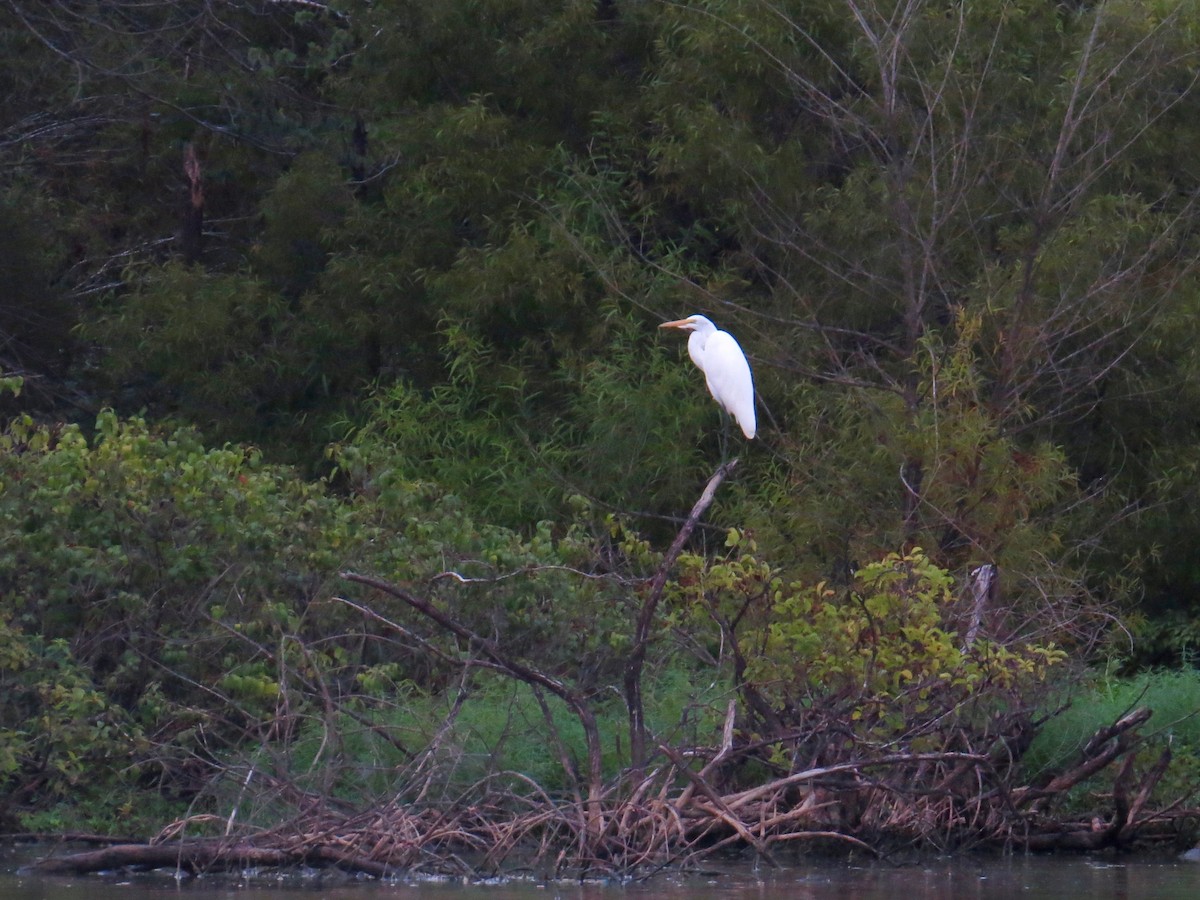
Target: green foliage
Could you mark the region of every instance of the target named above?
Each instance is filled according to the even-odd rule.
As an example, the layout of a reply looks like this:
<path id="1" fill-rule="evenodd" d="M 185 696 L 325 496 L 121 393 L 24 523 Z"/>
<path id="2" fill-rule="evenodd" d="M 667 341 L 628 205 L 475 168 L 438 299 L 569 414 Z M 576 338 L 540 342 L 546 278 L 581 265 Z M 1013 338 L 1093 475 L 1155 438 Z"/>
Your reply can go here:
<path id="1" fill-rule="evenodd" d="M 443 337 L 450 381 L 425 393 L 403 383 L 376 395 L 368 424 L 335 450 L 339 464 L 370 482 L 374 470 L 387 469 L 403 480 L 446 486 L 478 517 L 520 529 L 542 519 L 570 516 L 569 498 L 582 495 L 606 507 L 665 513 L 689 503 L 696 484 L 704 477 L 704 461 L 699 451 L 705 425 L 715 428 L 718 419 L 707 398 L 698 394 L 695 373 L 679 365 L 675 350 L 648 351 L 635 347 L 633 327 L 616 322 L 606 352 L 562 371 L 540 391 L 530 370 L 510 363 L 492 346 L 463 328 L 447 327 Z M 548 430 L 544 422 L 544 406 L 556 409 L 556 420 Z"/>
<path id="2" fill-rule="evenodd" d="M 1063 451 L 1051 442 L 1004 428 L 987 403 L 986 362 L 979 358 L 980 316 L 958 309 L 953 332 L 925 335 L 913 363 L 913 403 L 906 402 L 902 393 L 856 390 L 834 405 L 824 405 L 811 387 L 794 388 L 792 404 L 811 413 L 808 427 L 786 437 L 793 468 L 779 495 L 746 510 L 743 520 L 771 556 L 787 560 L 789 572 L 842 587 L 852 570 L 902 544 L 920 544 L 936 566 L 961 574 L 983 563 L 995 564 L 1004 576 L 1009 605 L 1020 611 L 1049 593 L 1066 608 L 1074 608 L 1083 593 L 1078 569 L 1069 552 L 1074 522 L 1061 511 L 1079 492 L 1079 483 Z"/>
<path id="3" fill-rule="evenodd" d="M 15 397 L 19 396 L 25 380 L 20 376 L 8 375 L 4 375 L 0 377 L 0 396 L 7 393 Z"/>
<path id="4" fill-rule="evenodd" d="M 775 600 L 775 621 L 769 626 L 762 659 L 769 660 L 761 671 L 751 669 L 751 677 L 776 687 L 789 705 L 818 688 L 838 694 L 857 692 L 853 718 L 895 718 L 899 699 L 915 697 L 913 712 L 919 715 L 930 710 L 929 694 L 943 685 L 966 695 L 979 692 L 985 684 L 1007 690 L 1024 680 L 1043 681 L 1047 666 L 1065 659 L 1065 654 L 1052 646 L 1025 645 L 1012 649 L 983 641 L 961 650 L 958 635 L 948 631 L 952 579 L 916 549 L 906 555 L 893 554 L 858 571 L 848 593 L 840 595 L 822 583 L 807 589 L 795 585 Z M 884 729 L 895 733 L 903 720 L 893 720 Z M 789 668 L 779 669 L 779 660 L 793 660 Z"/>
<path id="5" fill-rule="evenodd" d="M 3 710 L 5 790 L 23 801 L 34 787 L 45 800 L 62 797 L 75 782 L 96 767 L 127 786 L 154 768 L 175 766 L 148 744 L 146 736 L 166 727 L 179 731 L 177 752 L 195 752 L 191 741 L 208 739 L 187 725 L 208 702 L 231 653 L 249 660 L 270 658 L 271 649 L 257 642 L 287 623 L 294 629 L 340 560 L 351 531 L 347 513 L 315 487 L 263 465 L 258 453 L 239 448 L 206 451 L 186 429 L 158 435 L 139 420 L 123 421 L 103 413 L 90 442 L 76 427 L 46 428 L 18 418 L 0 436 L 0 528 L 0 619 L 12 639 L 4 658 Z M 219 620 L 226 615 L 237 618 L 232 629 Z"/>
<path id="6" fill-rule="evenodd" d="M 987 393 L 977 349 L 981 325 L 980 317 L 959 311 L 952 342 L 930 335 L 924 340 L 918 360 L 919 389 L 925 400 L 914 417 L 912 429 L 892 428 L 900 458 L 919 461 L 922 480 L 920 506 L 915 515 L 921 526 L 917 537 L 937 541 L 940 564 L 958 568 L 985 558 L 1005 571 L 1031 572 L 1031 561 L 1041 553 L 1052 559 L 1063 545 L 1064 524 L 1057 506 L 1076 495 L 1076 478 L 1061 449 L 1046 440 L 1020 439 L 1007 432 L 986 406 Z"/>
<path id="7" fill-rule="evenodd" d="M 892 554 L 857 571 L 848 587 L 835 589 L 826 584 L 788 584 L 753 555 L 753 544 L 735 533 L 731 545 L 744 551 L 728 561 L 709 564 L 698 558 L 688 559 L 677 600 L 691 617 L 709 617 L 728 633 L 735 622 L 746 686 L 785 723 L 800 722 L 807 716 L 845 716 L 857 738 L 875 746 L 899 744 L 916 750 L 936 748 L 947 722 L 970 716 L 1045 682 L 1050 668 L 1067 658 L 1053 643 L 1000 643 L 980 638 L 967 647 L 958 633 L 962 609 L 952 593 L 953 579 L 917 549 L 905 554 Z"/>
<path id="8" fill-rule="evenodd" d="M 271 387 L 280 392 L 291 389 L 276 378 L 277 361 L 271 358 L 269 335 L 287 324 L 287 307 L 262 284 L 239 275 L 215 275 L 181 265 L 171 265 L 139 281 L 137 292 L 122 305 L 120 313 L 90 333 L 94 338 L 128 348 L 128 355 L 109 360 L 113 378 L 122 380 L 138 374 L 154 379 L 164 397 L 179 398 L 166 408 L 179 407 L 194 421 L 238 427 L 238 419 L 258 407 L 260 397 Z"/>
<path id="9" fill-rule="evenodd" d="M 412 683 L 436 696 L 457 667 L 410 661 L 397 669 L 390 638 L 348 605 L 329 601 L 338 571 L 355 567 L 406 583 L 419 582 L 430 599 L 454 609 L 460 622 L 549 671 L 568 672 L 583 690 L 595 690 L 615 677 L 609 637 L 625 620 L 619 583 L 585 577 L 595 558 L 596 538 L 582 523 L 559 530 L 544 522 L 527 535 L 474 521 L 461 502 L 434 486 L 410 481 L 394 467 L 362 468 L 355 496 L 340 498 L 243 448 L 205 449 L 191 431 L 156 432 L 139 420 L 121 420 L 106 411 L 89 439 L 73 426 L 47 428 L 20 417 L 0 435 L 0 523 L 6 536 L 0 547 L 0 676 L 1 798 L 19 810 L 35 791 L 47 802 L 63 797 L 89 767 L 96 770 L 94 803 L 121 803 L 138 780 L 157 775 L 166 792 L 188 798 L 203 786 L 192 780 L 221 753 L 243 743 L 261 747 L 285 720 L 312 718 L 336 686 L 360 684 L 369 696 L 387 694 L 391 684 Z M 402 629 L 427 630 L 410 612 L 375 598 L 374 609 Z M 449 662 L 462 653 L 450 636 L 434 632 L 423 640 Z"/>
<path id="10" fill-rule="evenodd" d="M 137 778 L 130 757 L 146 747 L 142 723 L 95 686 L 90 672 L 75 660 L 65 639 L 45 640 L 13 626 L 9 608 L 0 612 L 0 638 L 5 646 L 0 658 L 0 820 L 13 826 L 13 805 L 25 804 L 36 798 L 38 807 L 77 801 L 81 793 L 110 791 L 123 783 L 127 789 Z"/>

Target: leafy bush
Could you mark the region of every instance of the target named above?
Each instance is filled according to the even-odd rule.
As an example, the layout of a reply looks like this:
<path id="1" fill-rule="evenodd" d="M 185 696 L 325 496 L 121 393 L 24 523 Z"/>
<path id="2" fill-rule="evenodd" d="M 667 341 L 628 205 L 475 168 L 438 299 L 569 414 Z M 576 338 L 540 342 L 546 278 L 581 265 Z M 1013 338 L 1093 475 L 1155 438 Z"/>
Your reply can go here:
<path id="1" fill-rule="evenodd" d="M 727 641 L 735 670 L 763 735 L 797 731 L 800 743 L 827 741 L 912 751 L 943 749 L 958 727 L 985 728 L 988 714 L 1045 681 L 1051 668 L 1067 656 L 1053 644 L 1015 641 L 1004 644 L 981 637 L 967 645 L 959 632 L 966 631 L 962 603 L 952 592 L 953 579 L 918 550 L 890 555 L 859 570 L 846 588 L 785 582 L 766 564 L 752 555 L 753 541 L 734 533 L 730 544 L 750 551 L 713 564 L 692 556 L 675 601 L 691 620 L 709 617 Z"/>
<path id="2" fill-rule="evenodd" d="M 613 678 L 610 637 L 622 627 L 621 584 L 587 577 L 597 540 L 582 524 L 558 528 L 541 522 L 525 536 L 499 526 L 478 524 L 454 495 L 411 480 L 387 456 L 345 453 L 340 462 L 356 460 L 350 496 L 335 496 L 244 447 L 205 448 L 190 430 L 161 431 L 105 412 L 90 439 L 77 426 L 47 427 L 19 417 L 0 436 L 0 639 L 0 797 L 15 808 L 67 795 L 86 769 L 94 786 L 107 780 L 127 788 L 154 777 L 166 792 L 189 798 L 202 789 L 214 766 L 247 740 L 252 748 L 290 738 L 307 721 L 326 721 L 331 705 L 366 703 L 406 684 L 431 698 L 447 687 L 462 651 L 450 636 L 431 632 L 416 645 L 442 653 L 421 658 L 404 637 L 425 627 L 406 609 L 372 596 L 373 619 L 359 613 L 354 590 L 338 591 L 340 570 L 357 568 L 404 583 L 419 583 L 431 601 L 446 604 L 465 625 L 502 643 L 511 654 L 535 656 L 546 670 L 567 672 L 589 691 Z M 400 690 L 388 704 L 411 703 L 415 717 L 431 706 Z"/>
<path id="3" fill-rule="evenodd" d="M 145 737 L 165 728 L 175 733 L 181 752 L 200 752 L 205 738 L 197 713 L 225 696 L 234 707 L 217 718 L 218 724 L 239 713 L 229 673 L 237 660 L 270 672 L 275 633 L 283 627 L 299 628 L 313 600 L 328 593 L 324 585 L 343 558 L 353 530 L 348 511 L 320 490 L 262 462 L 256 451 L 240 448 L 206 450 L 189 430 L 155 433 L 139 420 L 122 421 L 109 413 L 100 415 L 91 441 L 76 427 L 49 428 L 18 418 L 0 436 L 0 530 L 0 621 L 12 637 L 0 675 L 5 683 L 2 727 L 9 738 L 3 755 L 7 789 L 23 796 L 35 783 L 43 800 L 58 795 L 102 758 L 113 762 L 112 777 L 137 779 L 140 763 L 176 765 L 156 756 Z"/>

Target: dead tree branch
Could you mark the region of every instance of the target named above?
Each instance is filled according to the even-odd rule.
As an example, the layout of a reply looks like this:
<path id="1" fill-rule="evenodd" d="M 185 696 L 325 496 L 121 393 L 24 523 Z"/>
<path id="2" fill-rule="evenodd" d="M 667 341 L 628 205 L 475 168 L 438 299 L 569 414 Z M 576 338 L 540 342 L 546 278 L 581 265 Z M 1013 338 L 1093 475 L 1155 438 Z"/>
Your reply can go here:
<path id="1" fill-rule="evenodd" d="M 641 677 L 650 640 L 650 633 L 656 611 L 664 590 L 669 572 L 682 551 L 701 517 L 712 503 L 719 485 L 738 464 L 737 458 L 721 464 L 710 478 L 662 561 L 652 580 L 636 621 L 633 645 L 626 660 L 624 674 L 624 691 L 630 726 L 630 762 L 633 773 L 641 773 L 645 764 L 645 727 Z"/>

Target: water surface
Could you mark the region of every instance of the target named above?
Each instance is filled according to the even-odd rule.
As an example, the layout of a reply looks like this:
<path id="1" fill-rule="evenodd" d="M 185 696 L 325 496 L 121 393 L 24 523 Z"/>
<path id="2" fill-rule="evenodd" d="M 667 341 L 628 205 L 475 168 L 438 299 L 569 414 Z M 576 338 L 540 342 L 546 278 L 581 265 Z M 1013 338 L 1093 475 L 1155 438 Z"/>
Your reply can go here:
<path id="1" fill-rule="evenodd" d="M 883 864 L 857 865 L 823 862 L 772 870 L 746 865 L 728 865 L 701 876 L 661 877 L 644 885 L 513 882 L 493 884 L 464 884 L 447 880 L 406 883 L 357 880 L 336 875 L 235 877 L 226 875 L 177 880 L 167 872 L 125 876 L 114 874 L 66 878 L 18 874 L 17 867 L 49 852 L 49 848 L 0 847 L 0 900 L 154 900 L 169 897 L 179 900 L 305 900 L 318 897 L 333 900 L 617 900 L 682 900 L 686 898 L 797 898 L 801 900 L 977 900 L 1019 897 L 1040 900 L 1079 897 L 1089 900 L 1193 900 L 1200 897 L 1200 863 L 1129 858 L 1101 859 L 1070 856 L 958 858 L 901 866 Z"/>

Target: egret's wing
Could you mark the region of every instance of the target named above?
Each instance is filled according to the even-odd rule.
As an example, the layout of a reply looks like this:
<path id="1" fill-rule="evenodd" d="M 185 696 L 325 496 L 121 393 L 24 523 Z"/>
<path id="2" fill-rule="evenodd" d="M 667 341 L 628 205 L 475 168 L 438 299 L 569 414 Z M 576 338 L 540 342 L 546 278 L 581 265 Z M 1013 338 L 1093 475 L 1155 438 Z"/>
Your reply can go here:
<path id="1" fill-rule="evenodd" d="M 704 348 L 704 363 L 702 367 L 710 391 L 719 405 L 737 421 L 748 439 L 753 438 L 756 432 L 753 379 L 747 360 L 735 338 L 726 332 L 718 331 L 708 339 Z"/>

